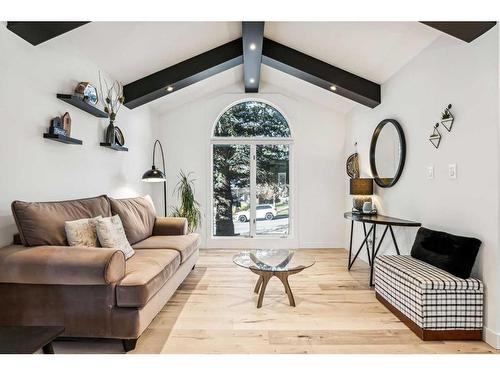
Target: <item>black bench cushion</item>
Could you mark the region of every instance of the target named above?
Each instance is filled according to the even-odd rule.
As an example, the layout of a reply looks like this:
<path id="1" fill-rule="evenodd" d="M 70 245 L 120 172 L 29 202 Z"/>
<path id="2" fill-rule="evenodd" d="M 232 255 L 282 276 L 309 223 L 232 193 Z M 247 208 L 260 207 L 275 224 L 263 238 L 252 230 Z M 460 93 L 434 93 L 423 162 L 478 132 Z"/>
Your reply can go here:
<path id="1" fill-rule="evenodd" d="M 465 279 L 469 277 L 482 241 L 474 238 L 458 236 L 444 232 L 436 231 L 421 227 L 418 231 L 411 252 L 411 256 L 448 272 L 455 276 Z"/>

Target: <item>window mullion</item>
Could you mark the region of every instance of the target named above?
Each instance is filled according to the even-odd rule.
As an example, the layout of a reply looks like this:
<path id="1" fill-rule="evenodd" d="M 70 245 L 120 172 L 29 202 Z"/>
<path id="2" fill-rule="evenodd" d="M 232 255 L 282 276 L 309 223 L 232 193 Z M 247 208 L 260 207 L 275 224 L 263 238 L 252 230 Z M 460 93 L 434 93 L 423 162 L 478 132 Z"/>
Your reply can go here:
<path id="1" fill-rule="evenodd" d="M 250 147 L 250 237 L 254 238 L 256 234 L 256 144 L 251 144 Z"/>

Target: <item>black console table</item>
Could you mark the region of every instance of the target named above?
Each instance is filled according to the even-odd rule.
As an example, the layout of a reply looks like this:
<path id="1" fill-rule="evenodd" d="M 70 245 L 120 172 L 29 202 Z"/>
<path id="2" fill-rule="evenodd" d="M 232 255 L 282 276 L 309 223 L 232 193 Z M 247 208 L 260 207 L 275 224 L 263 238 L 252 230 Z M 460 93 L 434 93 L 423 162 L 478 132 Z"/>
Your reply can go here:
<path id="1" fill-rule="evenodd" d="M 354 214 L 351 212 L 344 213 L 344 218 L 351 220 L 350 239 L 349 252 L 348 269 L 349 271 L 362 250 L 366 245 L 368 260 L 370 267 L 370 286 L 373 286 L 373 274 L 375 257 L 376 257 L 387 232 L 389 230 L 398 256 L 400 253 L 392 226 L 413 227 L 420 227 L 421 223 L 411 221 L 382 215 L 368 215 Z M 353 231 L 355 221 L 362 223 L 365 237 L 354 257 L 352 257 Z M 376 229 L 377 225 L 386 225 L 377 247 L 376 242 Z M 369 235 L 372 235 L 372 250 L 368 245 Z M 366 223 L 372 224 L 367 233 Z"/>

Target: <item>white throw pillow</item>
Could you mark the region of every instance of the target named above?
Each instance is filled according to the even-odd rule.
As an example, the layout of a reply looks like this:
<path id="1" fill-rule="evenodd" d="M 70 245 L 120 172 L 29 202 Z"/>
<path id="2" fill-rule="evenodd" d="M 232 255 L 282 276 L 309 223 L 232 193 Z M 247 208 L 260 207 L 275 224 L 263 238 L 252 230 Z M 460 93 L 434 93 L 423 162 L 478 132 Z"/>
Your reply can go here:
<path id="1" fill-rule="evenodd" d="M 65 229 L 67 240 L 70 246 L 89 247 L 98 247 L 99 243 L 96 231 L 96 224 L 98 220 L 102 218 L 102 216 L 97 216 L 97 217 L 65 222 Z"/>
<path id="2" fill-rule="evenodd" d="M 102 247 L 119 249 L 125 254 L 125 258 L 128 259 L 133 256 L 135 252 L 128 242 L 120 217 L 116 215 L 111 217 L 101 218 L 97 220 L 96 228 L 99 241 Z"/>

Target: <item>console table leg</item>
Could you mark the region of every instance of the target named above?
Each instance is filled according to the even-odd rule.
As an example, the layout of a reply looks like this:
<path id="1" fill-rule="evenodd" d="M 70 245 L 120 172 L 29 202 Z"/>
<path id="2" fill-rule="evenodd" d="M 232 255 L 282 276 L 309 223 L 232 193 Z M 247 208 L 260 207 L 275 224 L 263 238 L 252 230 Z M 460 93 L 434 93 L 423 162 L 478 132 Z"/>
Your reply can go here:
<path id="1" fill-rule="evenodd" d="M 389 225 L 388 227 L 389 227 L 392 238 L 396 249 L 397 255 L 400 255 L 400 253 L 397 243 L 392 227 L 392 226 Z"/>
<path id="2" fill-rule="evenodd" d="M 361 245 L 356 253 L 352 259 L 348 267 L 348 270 L 350 270 L 355 261 L 365 245 L 366 243 L 367 249 L 369 249 L 368 246 L 367 242 L 371 233 L 372 233 L 373 227 L 373 226 L 368 230 L 367 234 L 361 244 Z M 368 257 L 370 260 L 370 255 L 368 252 Z"/>
<path id="3" fill-rule="evenodd" d="M 350 268 L 351 264 L 352 249 L 353 237 L 353 233 L 354 221 L 352 220 L 351 219 L 350 237 L 349 251 L 348 262 L 348 268 Z M 365 235 L 366 237 L 366 234 Z"/>
<path id="4" fill-rule="evenodd" d="M 370 254 L 370 251 L 369 246 L 367 241 L 365 244 L 366 245 L 368 261 L 368 262 L 371 267 L 372 261 Z M 363 222 L 362 224 L 363 226 L 365 238 L 368 236 L 367 233 L 366 228 L 366 224 Z"/>
<path id="5" fill-rule="evenodd" d="M 370 266 L 370 278 L 369 285 L 372 286 L 373 286 L 373 274 L 375 259 L 376 238 L 376 224 L 373 224 L 372 243 L 372 253 L 371 258 L 372 260 Z"/>

